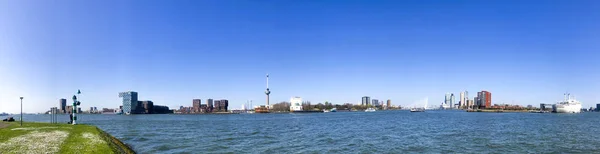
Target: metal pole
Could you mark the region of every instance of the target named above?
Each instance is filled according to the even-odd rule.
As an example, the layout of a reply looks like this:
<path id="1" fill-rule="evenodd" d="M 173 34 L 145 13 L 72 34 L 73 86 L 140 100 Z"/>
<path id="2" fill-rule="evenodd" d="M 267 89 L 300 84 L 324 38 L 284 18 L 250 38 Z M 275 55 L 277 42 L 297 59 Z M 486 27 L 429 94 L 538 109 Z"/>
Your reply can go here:
<path id="1" fill-rule="evenodd" d="M 20 126 L 22 126 L 23 119 L 22 116 L 22 103 L 23 97 L 20 97 L 21 103 L 21 108 L 20 121 Z"/>

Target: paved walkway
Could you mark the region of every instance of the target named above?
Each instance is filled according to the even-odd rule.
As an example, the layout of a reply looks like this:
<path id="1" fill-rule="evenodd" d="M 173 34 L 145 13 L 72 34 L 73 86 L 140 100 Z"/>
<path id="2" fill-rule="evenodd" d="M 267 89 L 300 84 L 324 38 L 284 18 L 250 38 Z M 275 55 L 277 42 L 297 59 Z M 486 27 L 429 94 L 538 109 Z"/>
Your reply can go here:
<path id="1" fill-rule="evenodd" d="M 8 125 L 9 127 L 9 124 L 4 122 L 0 122 L 0 129 L 3 128 L 7 127 Z"/>

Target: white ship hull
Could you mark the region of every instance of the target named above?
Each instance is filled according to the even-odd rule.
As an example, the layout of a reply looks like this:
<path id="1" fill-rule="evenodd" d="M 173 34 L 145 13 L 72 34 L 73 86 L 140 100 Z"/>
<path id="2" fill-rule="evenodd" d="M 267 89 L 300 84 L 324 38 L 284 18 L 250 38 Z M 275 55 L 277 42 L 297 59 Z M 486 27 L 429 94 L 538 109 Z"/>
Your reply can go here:
<path id="1" fill-rule="evenodd" d="M 580 113 L 581 111 L 582 105 L 580 104 L 556 104 L 555 112 L 558 113 Z"/>

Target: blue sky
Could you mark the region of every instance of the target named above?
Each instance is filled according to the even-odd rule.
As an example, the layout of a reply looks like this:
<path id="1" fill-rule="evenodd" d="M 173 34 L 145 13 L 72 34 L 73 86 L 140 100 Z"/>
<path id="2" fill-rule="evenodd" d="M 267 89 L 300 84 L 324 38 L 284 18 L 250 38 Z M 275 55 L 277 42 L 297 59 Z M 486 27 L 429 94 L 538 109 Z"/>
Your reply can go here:
<path id="1" fill-rule="evenodd" d="M 600 1 L 587 0 L 575 1 L 534 0 L 528 1 L 501 0 L 497 1 L 369 1 L 347 0 L 315 1 L 220 0 L 186 1 L 120 1 L 116 0 L 64 1 L 25 1 L 0 1 L 0 112 L 19 112 L 19 96 L 25 96 L 24 112 L 41 112 L 57 105 L 59 98 L 69 98 L 80 88 L 84 111 L 91 106 L 114 108 L 121 104 L 117 92 L 133 90 L 139 92 L 140 98 L 171 107 L 191 106 L 193 98 L 230 99 L 230 108 L 238 108 L 249 99 L 256 105 L 265 102 L 265 74 L 270 73 L 271 102 L 289 101 L 291 96 L 299 96 L 312 102 L 359 103 L 364 95 L 382 100 L 391 99 L 394 105 L 409 105 L 428 97 L 430 105 L 443 102 L 444 93 L 468 90 L 472 97 L 477 91 L 486 90 L 492 92 L 493 103 L 512 103 L 524 105 L 554 102 L 561 99 L 564 92 L 572 92 L 587 107 L 600 102 L 600 60 Z"/>

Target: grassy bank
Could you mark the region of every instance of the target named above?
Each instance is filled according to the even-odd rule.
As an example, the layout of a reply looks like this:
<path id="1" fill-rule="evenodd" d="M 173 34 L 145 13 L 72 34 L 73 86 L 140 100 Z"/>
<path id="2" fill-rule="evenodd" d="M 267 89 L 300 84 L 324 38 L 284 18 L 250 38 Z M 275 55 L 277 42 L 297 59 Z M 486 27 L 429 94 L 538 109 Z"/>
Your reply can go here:
<path id="1" fill-rule="evenodd" d="M 101 153 L 105 154 L 118 153 L 134 153 L 130 148 L 118 140 L 94 126 L 86 125 L 51 124 L 47 123 L 38 123 L 24 122 L 22 127 L 18 122 L 13 122 L 9 123 L 5 122 L 1 122 L 5 127 L 0 129 L 0 153 L 72 153 Z"/>

